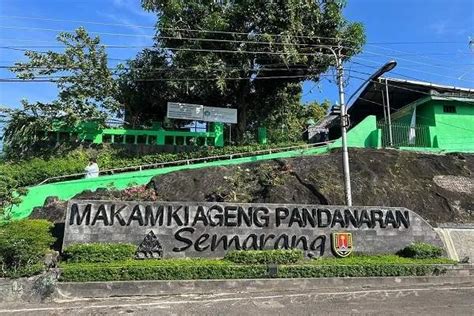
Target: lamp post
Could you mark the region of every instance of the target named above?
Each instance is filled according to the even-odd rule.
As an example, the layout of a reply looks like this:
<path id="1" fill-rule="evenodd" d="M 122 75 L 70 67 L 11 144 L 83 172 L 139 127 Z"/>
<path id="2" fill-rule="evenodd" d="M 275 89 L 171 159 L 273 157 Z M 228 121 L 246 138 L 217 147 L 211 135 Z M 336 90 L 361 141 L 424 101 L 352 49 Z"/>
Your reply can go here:
<path id="1" fill-rule="evenodd" d="M 345 102 L 344 81 L 344 74 L 341 50 L 342 50 L 342 46 L 338 45 L 337 52 L 332 46 L 322 45 L 318 45 L 318 46 L 329 50 L 335 58 L 336 64 L 338 86 L 339 96 L 340 112 L 341 132 L 342 154 L 342 162 L 344 181 L 345 201 L 347 206 L 352 206 L 352 198 L 350 178 L 349 160 L 347 144 L 347 133 L 348 123 L 346 111 Z"/>

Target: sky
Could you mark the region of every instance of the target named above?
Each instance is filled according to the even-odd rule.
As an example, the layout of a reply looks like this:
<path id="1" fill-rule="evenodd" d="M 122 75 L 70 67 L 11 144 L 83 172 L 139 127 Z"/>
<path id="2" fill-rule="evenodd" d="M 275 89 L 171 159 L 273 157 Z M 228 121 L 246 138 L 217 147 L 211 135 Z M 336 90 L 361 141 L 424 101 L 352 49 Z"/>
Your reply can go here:
<path id="1" fill-rule="evenodd" d="M 388 76 L 404 79 L 419 80 L 459 87 L 474 88 L 474 48 L 469 47 L 469 36 L 474 37 L 474 0 L 349 0 L 344 14 L 348 20 L 362 22 L 365 26 L 367 41 L 363 53 L 353 58 L 352 62 L 346 64 L 347 85 L 346 90 L 348 95 L 355 91 L 369 76 L 390 59 L 395 59 L 399 65 Z M 25 60 L 22 52 L 3 48 L 7 46 L 36 46 L 55 45 L 55 38 L 59 30 L 71 31 L 83 25 L 89 32 L 112 33 L 99 35 L 104 44 L 142 46 L 151 45 L 156 15 L 143 11 L 138 0 L 0 0 L 0 66 L 8 66 L 18 61 Z M 21 99 L 25 98 L 32 102 L 36 101 L 47 102 L 56 98 L 57 92 L 55 85 L 50 83 L 8 83 L 0 82 L 0 106 L 19 107 Z M 333 79 L 329 77 L 317 83 L 304 82 L 303 102 L 328 100 L 336 104 L 338 98 L 337 87 Z M 126 49 L 108 49 L 110 67 L 114 67 L 118 63 L 135 56 L 141 48 L 128 48 Z M 4 68 L 0 68 L 0 78 L 12 78 L 13 74 Z M 123 24 L 113 26 L 103 24 Z"/>

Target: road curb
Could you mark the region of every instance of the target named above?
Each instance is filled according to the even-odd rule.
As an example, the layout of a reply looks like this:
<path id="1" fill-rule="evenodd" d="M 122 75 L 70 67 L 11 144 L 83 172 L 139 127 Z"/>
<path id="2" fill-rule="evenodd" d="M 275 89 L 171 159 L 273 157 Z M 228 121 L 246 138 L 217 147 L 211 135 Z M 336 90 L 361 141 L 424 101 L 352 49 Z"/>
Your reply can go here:
<path id="1" fill-rule="evenodd" d="M 470 283 L 474 283 L 474 275 L 465 275 L 463 276 L 432 276 L 410 277 L 379 277 L 357 278 L 312 278 L 290 279 L 253 279 L 219 280 L 184 280 L 162 281 L 125 281 L 103 282 L 61 282 L 57 284 L 56 298 L 97 298 L 145 296 L 177 295 L 198 294 L 218 294 L 229 293 L 274 292 L 323 291 L 336 288 L 358 289 L 385 288 L 402 288 L 416 285 L 420 286 Z"/>

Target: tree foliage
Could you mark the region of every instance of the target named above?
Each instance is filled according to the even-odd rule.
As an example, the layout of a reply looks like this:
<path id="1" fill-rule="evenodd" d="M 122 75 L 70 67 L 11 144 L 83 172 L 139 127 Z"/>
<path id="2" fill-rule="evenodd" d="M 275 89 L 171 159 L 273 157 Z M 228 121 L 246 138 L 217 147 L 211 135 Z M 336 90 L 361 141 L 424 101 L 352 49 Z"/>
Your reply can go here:
<path id="1" fill-rule="evenodd" d="M 163 119 L 167 101 L 173 101 L 205 104 L 211 106 L 238 108 L 237 134 L 242 141 L 245 130 L 253 130 L 287 104 L 299 103 L 297 97 L 301 91 L 301 83 L 305 80 L 319 81 L 319 75 L 335 64 L 335 58 L 329 47 L 347 59 L 359 52 L 364 42 L 363 27 L 357 23 L 350 23 L 341 15 L 345 3 L 339 0 L 313 1 L 290 0 L 278 1 L 152 0 L 142 0 L 143 8 L 157 13 L 158 18 L 154 49 L 142 52 L 129 64 L 130 69 L 122 73 L 120 97 L 127 104 L 128 116 L 138 120 Z"/>
<path id="2" fill-rule="evenodd" d="M 36 150 L 40 142 L 45 140 L 43 132 L 48 130 L 59 121 L 66 125 L 71 126 L 82 120 L 97 120 L 103 123 L 107 116 L 120 111 L 120 106 L 115 97 L 117 93 L 117 84 L 107 65 L 107 54 L 98 37 L 91 38 L 84 28 L 79 28 L 73 33 L 59 33 L 57 40 L 64 48 L 64 52 L 46 51 L 48 52 L 26 51 L 25 55 L 29 61 L 16 63 L 12 70 L 19 79 L 38 80 L 46 78 L 55 82 L 58 89 L 58 95 L 57 99 L 49 103 L 36 102 L 32 103 L 26 100 L 22 100 L 20 110 L 0 106 L 0 112 L 8 117 L 3 136 L 4 145 L 8 156 L 23 157 Z"/>
<path id="3" fill-rule="evenodd" d="M 12 178 L 6 175 L 0 175 L 0 220 L 9 220 L 13 206 L 18 205 L 21 201 L 21 197 L 27 193 L 27 191 L 25 188 L 19 187 L 18 182 Z"/>

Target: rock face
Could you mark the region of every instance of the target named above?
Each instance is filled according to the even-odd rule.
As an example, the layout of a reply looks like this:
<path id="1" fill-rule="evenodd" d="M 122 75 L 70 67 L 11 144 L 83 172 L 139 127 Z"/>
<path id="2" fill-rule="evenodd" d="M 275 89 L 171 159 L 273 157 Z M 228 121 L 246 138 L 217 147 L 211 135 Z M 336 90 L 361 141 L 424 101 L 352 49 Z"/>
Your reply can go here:
<path id="1" fill-rule="evenodd" d="M 60 200 L 57 196 L 47 197 L 42 207 L 35 207 L 32 212 L 29 218 L 32 219 L 46 219 L 54 223 L 59 223 L 64 222 L 66 207 L 67 209 L 67 202 Z"/>
<path id="2" fill-rule="evenodd" d="M 350 162 L 353 205 L 395 206 L 405 207 L 418 213 L 432 224 L 448 222 L 474 222 L 474 155 L 437 155 L 385 150 L 350 149 Z M 344 205 L 344 191 L 342 173 L 341 154 L 338 150 L 329 154 L 307 157 L 260 162 L 242 165 L 182 171 L 156 177 L 150 183 L 155 189 L 160 200 L 173 201 L 224 201 L 282 203 L 300 203 Z"/>
<path id="3" fill-rule="evenodd" d="M 457 154 L 447 155 L 437 155 L 391 150 L 349 149 L 353 205 L 363 205 L 405 207 L 414 211 L 434 225 L 447 222 L 456 223 L 474 222 L 474 155 Z M 284 203 L 344 205 L 344 193 L 340 151 L 336 150 L 328 154 L 308 157 L 267 161 L 231 166 L 181 171 L 155 177 L 148 185 L 156 191 L 159 200 L 170 201 L 199 201 Z M 59 222 L 64 216 L 65 204 L 45 203 L 44 208 L 37 208 L 31 216 L 52 219 Z M 104 199 L 104 193 L 120 196 L 117 192 L 107 192 L 98 190 L 98 192 L 85 192 L 75 197 L 85 199 Z M 48 214 L 55 211 L 54 217 Z"/>

